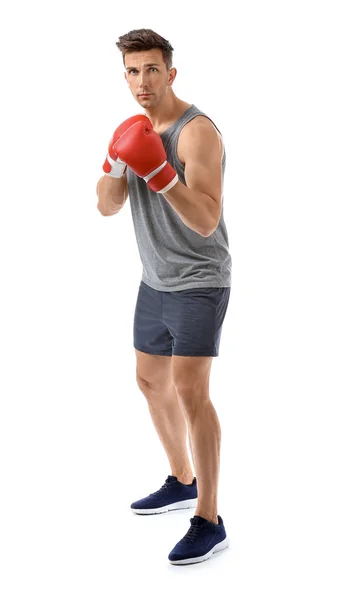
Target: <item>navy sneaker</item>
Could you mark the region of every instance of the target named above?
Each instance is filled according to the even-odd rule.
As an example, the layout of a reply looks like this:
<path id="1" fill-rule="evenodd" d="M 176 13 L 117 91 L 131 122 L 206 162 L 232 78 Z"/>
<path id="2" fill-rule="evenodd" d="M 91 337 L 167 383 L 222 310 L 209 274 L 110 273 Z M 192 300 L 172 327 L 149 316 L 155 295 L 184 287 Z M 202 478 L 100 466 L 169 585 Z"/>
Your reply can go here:
<path id="1" fill-rule="evenodd" d="M 152 493 L 148 496 L 132 503 L 131 506 L 132 511 L 138 514 L 156 514 L 179 509 L 195 508 L 197 504 L 197 486 L 196 477 L 193 478 L 192 484 L 184 484 L 179 481 L 176 476 L 171 475 L 167 477 L 166 481 L 158 491 Z"/>
<path id="2" fill-rule="evenodd" d="M 170 553 L 168 557 L 171 563 L 175 565 L 196 563 L 206 560 L 211 557 L 213 553 L 218 552 L 224 549 L 228 546 L 228 540 L 222 518 L 218 514 L 218 524 L 213 523 L 200 516 L 196 515 L 190 519 L 191 526 L 186 534 L 176 545 Z"/>

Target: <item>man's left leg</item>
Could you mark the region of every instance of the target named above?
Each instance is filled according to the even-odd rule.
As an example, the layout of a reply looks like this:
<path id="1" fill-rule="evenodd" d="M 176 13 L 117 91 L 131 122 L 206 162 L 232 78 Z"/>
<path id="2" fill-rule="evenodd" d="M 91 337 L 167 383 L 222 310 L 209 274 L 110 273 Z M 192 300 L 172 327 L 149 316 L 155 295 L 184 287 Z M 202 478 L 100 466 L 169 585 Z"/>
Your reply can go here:
<path id="1" fill-rule="evenodd" d="M 218 525 L 217 501 L 220 461 L 221 428 L 216 412 L 209 395 L 209 381 L 213 356 L 183 356 L 173 355 L 171 361 L 171 374 L 179 402 L 187 420 L 190 440 L 190 444 L 197 482 L 198 494 L 198 502 L 195 514 Z"/>

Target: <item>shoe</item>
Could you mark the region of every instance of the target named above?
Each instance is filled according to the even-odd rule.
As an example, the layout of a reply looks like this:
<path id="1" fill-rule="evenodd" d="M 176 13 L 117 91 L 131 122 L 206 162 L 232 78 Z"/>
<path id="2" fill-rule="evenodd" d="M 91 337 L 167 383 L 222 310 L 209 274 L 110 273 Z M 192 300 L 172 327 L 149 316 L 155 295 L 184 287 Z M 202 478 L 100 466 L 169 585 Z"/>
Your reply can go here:
<path id="1" fill-rule="evenodd" d="M 167 477 L 166 481 L 158 491 L 152 493 L 148 496 L 131 504 L 131 508 L 134 513 L 141 514 L 157 514 L 173 510 L 192 508 L 196 507 L 197 503 L 197 486 L 196 477 L 193 478 L 192 484 L 184 484 L 178 481 L 177 477 L 172 475 Z"/>
<path id="2" fill-rule="evenodd" d="M 196 515 L 190 519 L 191 526 L 186 534 L 176 545 L 170 553 L 168 557 L 170 562 L 175 565 L 197 563 L 209 559 L 213 553 L 218 552 L 224 549 L 228 546 L 228 540 L 222 518 L 218 514 L 218 524 L 213 523 L 200 516 Z"/>

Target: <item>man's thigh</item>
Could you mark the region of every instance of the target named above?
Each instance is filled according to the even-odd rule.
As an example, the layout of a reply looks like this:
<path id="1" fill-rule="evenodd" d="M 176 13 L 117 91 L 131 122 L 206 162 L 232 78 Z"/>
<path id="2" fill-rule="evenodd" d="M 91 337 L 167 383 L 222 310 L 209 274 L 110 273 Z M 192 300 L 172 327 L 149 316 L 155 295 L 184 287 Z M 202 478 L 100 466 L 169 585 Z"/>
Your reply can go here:
<path id="1" fill-rule="evenodd" d="M 155 290 L 141 281 L 140 285 L 135 309 L 133 330 L 134 344 L 134 348 L 140 352 L 152 355 L 167 356 L 171 357 L 173 340 L 169 330 L 163 321 L 163 292 Z"/>
<path id="2" fill-rule="evenodd" d="M 168 389 L 172 383 L 172 376 L 171 365 L 172 357 L 170 356 L 155 355 L 142 352 L 135 349 L 136 357 L 136 378 L 139 385 L 152 387 L 154 390 L 159 389 Z"/>
<path id="3" fill-rule="evenodd" d="M 172 337 L 172 356 L 205 357 L 219 356 L 219 350 L 222 327 L 228 305 L 230 293 L 230 288 L 194 288 L 165 294 L 163 305 L 163 319 Z"/>
<path id="4" fill-rule="evenodd" d="M 136 304 L 134 322 L 134 346 L 136 350 L 150 355 L 167 356 L 218 356 L 222 326 L 228 305 L 231 288 L 194 288 L 173 292 L 163 292 L 156 290 L 141 281 Z"/>

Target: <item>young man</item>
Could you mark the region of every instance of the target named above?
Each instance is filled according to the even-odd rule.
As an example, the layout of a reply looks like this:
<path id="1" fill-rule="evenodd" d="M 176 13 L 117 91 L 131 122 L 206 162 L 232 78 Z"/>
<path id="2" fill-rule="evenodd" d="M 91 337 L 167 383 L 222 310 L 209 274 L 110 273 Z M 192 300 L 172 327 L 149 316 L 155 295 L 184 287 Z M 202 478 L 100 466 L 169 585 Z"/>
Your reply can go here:
<path id="1" fill-rule="evenodd" d="M 103 168 L 105 175 L 97 182 L 98 208 L 102 215 L 113 215 L 121 209 L 129 195 L 132 215 L 143 271 L 136 304 L 134 322 L 134 343 L 137 365 L 137 382 L 147 400 L 153 422 L 169 460 L 171 473 L 158 491 L 132 504 L 131 509 L 138 514 L 154 514 L 176 509 L 196 507 L 189 530 L 169 554 L 171 564 L 185 564 L 203 561 L 228 545 L 225 528 L 217 509 L 221 429 L 216 412 L 209 398 L 209 382 L 212 358 L 218 356 L 221 331 L 229 300 L 231 284 L 231 258 L 228 247 L 228 237 L 223 215 L 222 185 L 225 166 L 225 152 L 220 133 L 210 119 L 194 105 L 178 99 L 172 88 L 177 71 L 172 65 L 172 47 L 168 41 L 150 29 L 133 30 L 118 39 L 117 46 L 122 53 L 125 70 L 125 78 L 133 96 L 144 112 L 127 119 L 114 131 Z M 193 475 L 186 444 L 187 430 L 197 480 Z"/>

